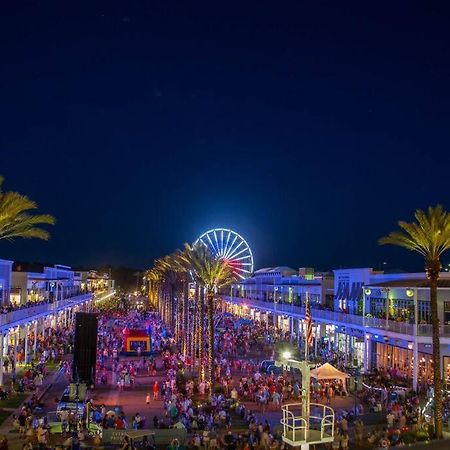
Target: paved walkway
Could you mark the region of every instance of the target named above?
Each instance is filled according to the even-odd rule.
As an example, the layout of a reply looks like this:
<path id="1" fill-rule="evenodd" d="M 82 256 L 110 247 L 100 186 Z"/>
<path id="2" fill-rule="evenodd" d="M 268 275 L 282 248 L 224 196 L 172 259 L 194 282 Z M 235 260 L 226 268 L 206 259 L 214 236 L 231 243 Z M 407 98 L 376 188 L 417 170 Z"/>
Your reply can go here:
<path id="1" fill-rule="evenodd" d="M 9 409 L 7 408 L 2 409 L 10 413 L 10 417 L 5 420 L 0 427 L 0 434 L 4 435 L 7 437 L 10 450 L 21 449 L 25 439 L 21 437 L 18 432 L 12 431 L 13 417 L 12 419 L 13 414 L 17 415 L 20 414 L 23 404 L 27 401 L 35 394 L 43 401 L 47 401 L 50 396 L 54 399 L 56 393 L 57 385 L 61 389 L 60 396 L 67 383 L 62 371 L 58 369 L 51 373 L 46 377 L 45 377 L 42 385 L 35 392 L 27 393 L 20 405 L 16 408 Z M 52 409 L 55 410 L 56 406 Z M 1 406 L 1 400 L 0 402 L 0 408 Z"/>

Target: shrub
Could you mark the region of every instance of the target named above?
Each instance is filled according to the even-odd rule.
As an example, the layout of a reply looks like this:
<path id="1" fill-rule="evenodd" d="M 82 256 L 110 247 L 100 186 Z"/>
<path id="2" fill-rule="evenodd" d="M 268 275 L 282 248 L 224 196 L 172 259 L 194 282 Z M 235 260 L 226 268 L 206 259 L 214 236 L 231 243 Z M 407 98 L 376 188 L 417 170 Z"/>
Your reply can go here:
<path id="1" fill-rule="evenodd" d="M 415 433 L 410 431 L 402 435 L 403 440 L 406 445 L 414 443 L 416 440 L 416 438 Z"/>
<path id="2" fill-rule="evenodd" d="M 429 439 L 429 435 L 428 432 L 422 429 L 423 430 L 418 430 L 416 433 L 416 437 L 417 441 L 421 442 L 425 441 Z"/>
<path id="3" fill-rule="evenodd" d="M 213 392 L 216 394 L 224 394 L 224 389 L 223 385 L 219 384 L 215 384 L 213 388 Z"/>

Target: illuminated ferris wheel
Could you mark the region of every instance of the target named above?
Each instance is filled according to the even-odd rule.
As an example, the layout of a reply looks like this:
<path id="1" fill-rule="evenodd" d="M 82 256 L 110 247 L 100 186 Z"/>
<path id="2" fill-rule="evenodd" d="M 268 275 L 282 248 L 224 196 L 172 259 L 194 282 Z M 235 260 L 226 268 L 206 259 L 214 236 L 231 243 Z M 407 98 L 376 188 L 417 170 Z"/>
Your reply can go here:
<path id="1" fill-rule="evenodd" d="M 208 248 L 213 255 L 227 261 L 235 275 L 241 279 L 249 277 L 253 272 L 253 257 L 252 252 L 248 244 L 242 236 L 232 230 L 221 228 L 212 229 L 202 234 L 195 243 L 200 242 Z"/>

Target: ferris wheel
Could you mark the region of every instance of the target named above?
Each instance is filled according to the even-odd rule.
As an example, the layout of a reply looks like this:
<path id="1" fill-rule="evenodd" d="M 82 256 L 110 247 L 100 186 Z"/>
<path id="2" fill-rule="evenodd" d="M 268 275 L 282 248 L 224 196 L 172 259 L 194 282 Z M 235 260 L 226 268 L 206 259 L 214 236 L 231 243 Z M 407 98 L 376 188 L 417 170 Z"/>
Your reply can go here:
<path id="1" fill-rule="evenodd" d="M 208 248 L 213 255 L 227 261 L 233 272 L 238 278 L 243 279 L 249 277 L 253 272 L 253 254 L 248 244 L 242 236 L 231 230 L 223 228 L 215 228 L 204 233 L 197 239 L 195 243 L 200 242 Z"/>

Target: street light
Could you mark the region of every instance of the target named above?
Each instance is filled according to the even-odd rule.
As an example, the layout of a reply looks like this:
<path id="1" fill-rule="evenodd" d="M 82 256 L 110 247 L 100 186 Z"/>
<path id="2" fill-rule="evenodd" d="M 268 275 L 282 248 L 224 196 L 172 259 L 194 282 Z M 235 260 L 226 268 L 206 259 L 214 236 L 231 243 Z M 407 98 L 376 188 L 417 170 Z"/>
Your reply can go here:
<path id="1" fill-rule="evenodd" d="M 332 442 L 334 438 L 334 421 L 335 417 L 333 409 L 329 406 L 313 403 L 315 409 L 313 415 L 311 415 L 310 406 L 310 366 L 307 360 L 300 361 L 291 358 L 291 352 L 284 350 L 281 355 L 281 361 L 276 361 L 275 364 L 285 366 L 291 369 L 295 368 L 300 370 L 301 374 L 301 403 L 287 404 L 282 406 L 283 417 L 281 421 L 283 428 L 282 441 L 295 447 L 300 447 L 304 450 L 309 450 L 310 444 Z M 316 419 L 320 421 L 320 429 L 316 431 L 315 426 L 311 427 L 311 420 L 315 424 Z M 321 412 L 317 413 L 316 408 L 320 408 Z M 298 411 L 300 407 L 301 412 L 299 416 Z"/>

